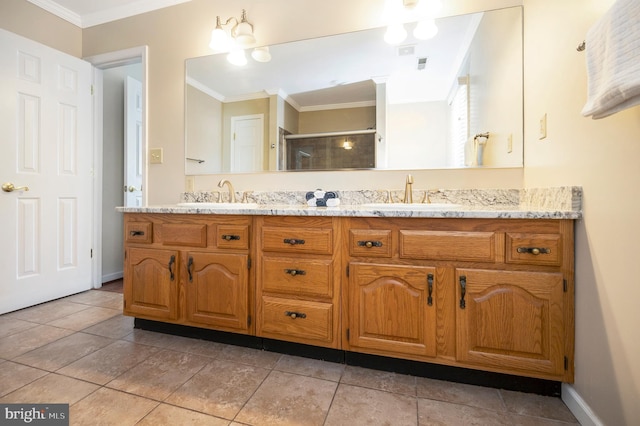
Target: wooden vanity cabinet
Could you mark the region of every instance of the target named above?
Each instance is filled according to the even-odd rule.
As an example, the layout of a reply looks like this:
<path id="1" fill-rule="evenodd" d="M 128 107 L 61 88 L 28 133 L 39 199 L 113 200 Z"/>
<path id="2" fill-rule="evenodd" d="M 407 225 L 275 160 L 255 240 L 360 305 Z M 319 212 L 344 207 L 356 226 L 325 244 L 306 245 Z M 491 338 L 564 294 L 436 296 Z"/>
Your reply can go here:
<path id="1" fill-rule="evenodd" d="M 125 214 L 124 314 L 142 318 L 247 334 L 252 332 L 251 320 L 252 300 L 250 265 L 250 241 L 251 217 L 161 214 Z"/>
<path id="2" fill-rule="evenodd" d="M 327 217 L 307 217 L 267 216 L 256 218 L 256 246 L 258 250 L 256 261 L 256 334 L 261 337 L 332 348 L 339 348 L 340 306 L 340 268 L 339 219 Z"/>
<path id="3" fill-rule="evenodd" d="M 343 287 L 343 347 L 347 350 L 568 382 L 573 382 L 573 220 L 370 218 L 346 218 L 343 224 L 343 249 L 346 268 Z"/>

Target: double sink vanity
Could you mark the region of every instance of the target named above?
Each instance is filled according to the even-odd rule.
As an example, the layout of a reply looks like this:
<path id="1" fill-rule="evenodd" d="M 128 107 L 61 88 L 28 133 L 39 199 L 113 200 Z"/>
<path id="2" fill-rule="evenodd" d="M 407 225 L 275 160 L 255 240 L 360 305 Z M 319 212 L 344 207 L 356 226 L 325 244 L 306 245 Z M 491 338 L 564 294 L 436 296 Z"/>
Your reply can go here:
<path id="1" fill-rule="evenodd" d="M 398 195 L 384 191 L 339 191 L 339 207 L 306 207 L 304 192 L 246 193 L 235 203 L 213 203 L 211 193 L 187 193 L 179 205 L 120 208 L 125 217 L 124 313 L 140 320 L 227 333 L 333 350 L 561 382 L 573 382 L 574 332 L 574 220 L 580 218 L 581 189 L 576 187 L 518 190 L 464 190 L 414 191 L 414 198 L 424 203 L 386 203 Z"/>

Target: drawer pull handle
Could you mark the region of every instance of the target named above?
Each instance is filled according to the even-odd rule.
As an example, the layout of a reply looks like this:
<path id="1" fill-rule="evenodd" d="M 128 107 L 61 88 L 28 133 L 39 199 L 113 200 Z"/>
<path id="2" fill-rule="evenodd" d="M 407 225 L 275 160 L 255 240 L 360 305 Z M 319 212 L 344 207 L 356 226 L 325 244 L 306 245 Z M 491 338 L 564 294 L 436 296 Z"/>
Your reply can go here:
<path id="1" fill-rule="evenodd" d="M 192 270 L 193 265 L 194 261 L 193 262 L 193 257 L 190 256 L 188 261 L 187 268 L 188 273 L 189 277 L 189 282 L 191 282 L 193 281 Z"/>
<path id="2" fill-rule="evenodd" d="M 428 293 L 427 304 L 432 307 L 433 301 L 432 295 L 433 291 L 433 278 L 434 280 L 433 274 L 428 274 L 427 277 L 428 289 Z"/>
<path id="3" fill-rule="evenodd" d="M 466 305 L 465 299 L 466 293 L 466 276 L 462 275 L 464 276 L 460 276 L 459 280 L 461 289 L 461 293 L 460 306 L 461 309 L 465 309 Z"/>
<path id="4" fill-rule="evenodd" d="M 222 239 L 228 241 L 236 240 L 240 240 L 240 236 L 239 235 L 235 235 L 225 234 L 226 235 L 222 235 Z"/>
<path id="5" fill-rule="evenodd" d="M 134 231 L 130 231 L 130 235 L 133 236 L 144 236 L 145 232 L 144 231 L 136 230 L 132 230 Z"/>
<path id="6" fill-rule="evenodd" d="M 168 267 L 170 274 L 170 280 L 173 281 L 174 281 L 175 276 L 174 274 L 173 267 L 175 263 L 175 255 L 172 255 L 169 262 Z"/>
<path id="7" fill-rule="evenodd" d="M 528 247 L 518 247 L 517 250 L 518 253 L 527 253 L 535 255 L 544 254 L 550 254 L 551 250 L 548 248 Z"/>
<path id="8" fill-rule="evenodd" d="M 291 276 L 302 275 L 306 275 L 306 271 L 297 269 L 284 269 L 285 273 L 291 275 Z"/>
<path id="9" fill-rule="evenodd" d="M 305 244 L 305 240 L 301 239 L 294 239 L 286 238 L 282 241 L 286 244 L 295 245 L 301 245 Z"/>
<path id="10" fill-rule="evenodd" d="M 285 311 L 285 316 L 287 316 L 293 319 L 300 318 L 306 318 L 306 314 L 305 313 L 290 311 Z"/>
<path id="11" fill-rule="evenodd" d="M 378 241 L 358 241 L 357 244 L 358 246 L 363 247 L 369 248 L 376 247 L 382 247 L 382 242 Z"/>

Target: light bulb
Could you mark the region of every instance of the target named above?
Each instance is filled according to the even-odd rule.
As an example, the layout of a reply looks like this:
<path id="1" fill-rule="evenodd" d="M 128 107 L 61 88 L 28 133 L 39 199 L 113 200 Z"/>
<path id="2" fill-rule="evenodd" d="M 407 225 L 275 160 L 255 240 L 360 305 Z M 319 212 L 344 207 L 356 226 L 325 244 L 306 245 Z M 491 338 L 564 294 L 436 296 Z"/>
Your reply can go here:
<path id="1" fill-rule="evenodd" d="M 429 19 L 427 20 L 419 21 L 416 26 L 413 32 L 414 37 L 421 40 L 427 40 L 433 38 L 438 33 L 438 29 L 433 19 Z"/>
<path id="2" fill-rule="evenodd" d="M 233 48 L 227 56 L 227 60 L 232 64 L 238 66 L 243 66 L 247 64 L 247 60 L 244 49 L 237 48 Z"/>
<path id="3" fill-rule="evenodd" d="M 252 51 L 251 55 L 253 59 L 259 62 L 269 62 L 271 59 L 271 55 L 267 46 L 263 46 L 265 47 L 260 47 L 256 48 Z"/>
<path id="4" fill-rule="evenodd" d="M 211 49 L 219 51 L 224 51 L 228 49 L 229 40 L 226 32 L 220 27 L 216 27 L 211 34 L 211 40 L 209 46 Z"/>
<path id="5" fill-rule="evenodd" d="M 402 24 L 392 24 L 387 27 L 387 31 L 385 32 L 384 39 L 387 43 L 392 45 L 396 45 L 404 41 L 407 36 L 407 32 Z"/>

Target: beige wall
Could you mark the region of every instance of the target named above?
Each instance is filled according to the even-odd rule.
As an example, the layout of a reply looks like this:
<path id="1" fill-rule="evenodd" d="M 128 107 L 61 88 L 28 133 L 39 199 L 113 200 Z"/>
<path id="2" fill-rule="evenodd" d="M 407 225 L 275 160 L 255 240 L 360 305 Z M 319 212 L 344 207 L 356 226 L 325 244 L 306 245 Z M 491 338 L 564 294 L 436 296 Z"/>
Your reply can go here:
<path id="1" fill-rule="evenodd" d="M 576 381 L 573 387 L 605 425 L 635 424 L 640 418 L 640 334 L 637 330 L 640 295 L 640 265 L 637 245 L 640 240 L 639 200 L 640 168 L 640 106 L 601 120 L 582 118 L 580 111 L 586 99 L 585 54 L 576 52 L 575 46 L 583 40 L 588 29 L 612 4 L 613 0 L 525 0 L 525 169 L 444 171 L 415 171 L 416 187 L 497 187 L 579 185 L 584 187 L 584 219 L 576 222 Z M 165 148 L 165 164 L 150 166 L 150 203 L 177 202 L 178 193 L 184 189 L 183 135 L 184 58 L 209 54 L 206 46 L 215 15 L 238 16 L 240 8 L 237 3 L 225 0 L 195 0 L 172 8 L 83 30 L 83 55 L 91 55 L 141 45 L 149 45 L 149 146 Z M 255 24 L 257 38 L 266 44 L 353 30 L 380 25 L 382 20 L 377 14 L 384 0 L 268 1 L 246 0 L 243 4 Z M 379 172 L 287 173 L 231 176 L 237 189 L 307 189 L 321 186 L 326 189 L 401 188 L 405 172 Z M 42 16 L 23 0 L 3 0 L 0 4 L 0 27 L 17 31 L 6 14 L 16 12 L 25 24 L 21 34 L 44 42 L 41 30 L 24 17 L 24 13 Z M 519 1 L 486 0 L 473 2 L 475 10 L 523 3 Z M 213 189 L 221 176 L 197 177 L 196 189 Z M 539 119 L 545 112 L 548 116 L 548 138 L 538 141 Z M 469 12 L 446 3 L 449 12 Z M 341 10 L 341 19 L 336 19 L 335 10 Z"/>
<path id="2" fill-rule="evenodd" d="M 367 107 L 347 108 L 301 112 L 299 114 L 299 133 L 305 134 L 314 133 L 359 130 L 374 128 L 376 123 L 375 107 Z"/>
<path id="3" fill-rule="evenodd" d="M 76 57 L 82 57 L 82 30 L 74 25 L 24 0 L 0 0 L 0 28 L 7 30 L 41 43 Z"/>
<path id="4" fill-rule="evenodd" d="M 580 112 L 586 100 L 585 53 L 576 52 L 576 47 L 584 38 L 591 25 L 613 4 L 613 0 L 525 0 L 525 185 L 531 187 L 577 184 L 584 187 L 584 219 L 576 223 L 576 375 L 575 388 L 606 425 L 630 425 L 640 423 L 640 305 L 640 255 L 637 250 L 640 239 L 640 106 L 600 120 L 581 117 Z M 539 118 L 546 113 L 548 117 L 548 138 L 538 141 Z"/>
<path id="5" fill-rule="evenodd" d="M 185 122 L 187 140 L 186 157 L 194 159 L 201 159 L 207 161 L 201 162 L 186 160 L 185 169 L 186 174 L 220 173 L 222 169 L 221 155 L 222 147 L 222 116 L 223 104 L 218 100 L 190 85 L 185 88 L 187 93 L 185 109 L 190 112 L 184 116 L 188 117 Z"/>

